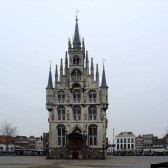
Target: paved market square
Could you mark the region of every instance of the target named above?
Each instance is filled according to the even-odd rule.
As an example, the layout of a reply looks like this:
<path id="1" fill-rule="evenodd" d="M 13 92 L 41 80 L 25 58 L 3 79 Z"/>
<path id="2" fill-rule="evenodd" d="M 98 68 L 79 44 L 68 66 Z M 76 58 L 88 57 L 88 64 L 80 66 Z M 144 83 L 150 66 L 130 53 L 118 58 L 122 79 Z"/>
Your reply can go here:
<path id="1" fill-rule="evenodd" d="M 46 158 L 42 156 L 0 156 L 0 168 L 96 168 L 94 167 L 101 168 L 150 168 L 150 164 L 153 163 L 168 162 L 168 156 L 119 156 L 108 156 L 107 159 L 103 160 L 46 160 Z"/>

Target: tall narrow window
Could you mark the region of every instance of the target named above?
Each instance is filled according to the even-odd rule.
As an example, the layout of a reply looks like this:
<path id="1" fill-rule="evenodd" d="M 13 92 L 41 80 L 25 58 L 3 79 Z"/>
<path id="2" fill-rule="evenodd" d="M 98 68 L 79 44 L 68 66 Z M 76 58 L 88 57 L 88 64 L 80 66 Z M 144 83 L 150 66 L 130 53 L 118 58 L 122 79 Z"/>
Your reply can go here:
<path id="1" fill-rule="evenodd" d="M 71 74 L 72 80 L 75 81 L 80 81 L 81 79 L 82 74 L 81 73 L 79 69 L 74 69 Z"/>
<path id="2" fill-rule="evenodd" d="M 73 102 L 76 103 L 80 103 L 81 96 L 80 92 L 76 91 L 74 91 L 73 94 Z"/>
<path id="3" fill-rule="evenodd" d="M 58 94 L 58 103 L 64 103 L 65 101 L 65 92 L 60 92 L 56 93 Z"/>
<path id="4" fill-rule="evenodd" d="M 89 102 L 92 103 L 96 103 L 96 91 L 92 90 L 90 91 L 89 92 Z"/>
<path id="5" fill-rule="evenodd" d="M 78 56 L 76 54 L 73 59 L 73 64 L 79 64 L 80 62 L 80 60 Z"/>
<path id="6" fill-rule="evenodd" d="M 97 118 L 97 107 L 95 106 L 91 106 L 90 108 L 89 106 L 88 112 L 89 110 L 88 120 L 96 120 Z"/>
<path id="7" fill-rule="evenodd" d="M 97 146 L 97 126 L 96 125 L 92 125 L 90 126 L 89 127 L 89 145 L 93 147 Z"/>
<path id="8" fill-rule="evenodd" d="M 65 132 L 65 126 L 64 125 L 60 125 L 57 127 L 58 133 L 58 146 L 64 146 L 66 141 Z"/>
<path id="9" fill-rule="evenodd" d="M 73 108 L 73 114 L 74 120 L 79 121 L 77 120 L 81 120 L 81 110 L 80 106 L 76 106 L 74 107 Z"/>
<path id="10" fill-rule="evenodd" d="M 65 120 L 65 108 L 63 107 L 59 107 L 57 108 L 58 114 L 58 120 Z"/>

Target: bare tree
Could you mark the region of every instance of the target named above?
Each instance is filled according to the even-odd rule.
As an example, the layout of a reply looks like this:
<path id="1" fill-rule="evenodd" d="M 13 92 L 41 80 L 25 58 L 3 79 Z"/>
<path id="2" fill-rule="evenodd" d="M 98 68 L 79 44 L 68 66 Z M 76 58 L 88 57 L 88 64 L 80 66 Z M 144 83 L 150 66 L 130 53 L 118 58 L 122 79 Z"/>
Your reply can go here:
<path id="1" fill-rule="evenodd" d="M 1 124 L 0 130 L 0 134 L 6 137 L 6 148 L 8 151 L 8 147 L 9 141 L 11 137 L 16 135 L 17 131 L 17 127 L 12 126 L 12 124 L 5 121 L 3 121 L 5 122 Z"/>

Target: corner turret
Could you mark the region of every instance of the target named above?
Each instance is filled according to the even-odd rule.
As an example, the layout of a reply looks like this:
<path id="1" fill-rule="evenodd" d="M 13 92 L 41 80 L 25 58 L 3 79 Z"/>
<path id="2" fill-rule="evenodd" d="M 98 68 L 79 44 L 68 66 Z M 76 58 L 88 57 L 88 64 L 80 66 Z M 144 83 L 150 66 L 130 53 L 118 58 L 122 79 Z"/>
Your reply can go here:
<path id="1" fill-rule="evenodd" d="M 54 90 L 52 81 L 51 66 L 50 64 L 50 68 L 48 80 L 48 84 L 46 88 L 46 108 L 48 111 L 52 111 L 53 98 Z"/>
<path id="2" fill-rule="evenodd" d="M 106 79 L 105 72 L 104 63 L 103 65 L 102 80 L 101 86 L 100 88 L 101 90 L 100 91 L 101 97 L 100 95 L 102 104 L 103 107 L 101 107 L 105 110 L 109 109 L 108 108 L 108 87 L 106 83 Z"/>

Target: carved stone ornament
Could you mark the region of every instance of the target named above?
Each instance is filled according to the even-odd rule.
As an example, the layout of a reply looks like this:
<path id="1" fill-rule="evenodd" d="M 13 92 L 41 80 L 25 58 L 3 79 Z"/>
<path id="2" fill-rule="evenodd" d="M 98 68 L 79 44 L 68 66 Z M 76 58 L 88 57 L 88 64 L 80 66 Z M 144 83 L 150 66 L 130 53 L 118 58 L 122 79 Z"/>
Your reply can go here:
<path id="1" fill-rule="evenodd" d="M 70 113 L 68 109 L 67 112 L 67 120 L 70 120 Z"/>
<path id="2" fill-rule="evenodd" d="M 85 109 L 84 116 L 84 120 L 87 120 L 87 111 Z"/>
<path id="3" fill-rule="evenodd" d="M 68 91 L 66 92 L 67 102 L 71 101 L 70 100 L 70 92 Z"/>
<path id="4" fill-rule="evenodd" d="M 88 101 L 87 100 L 87 91 L 85 91 L 84 94 L 84 102 Z"/>

